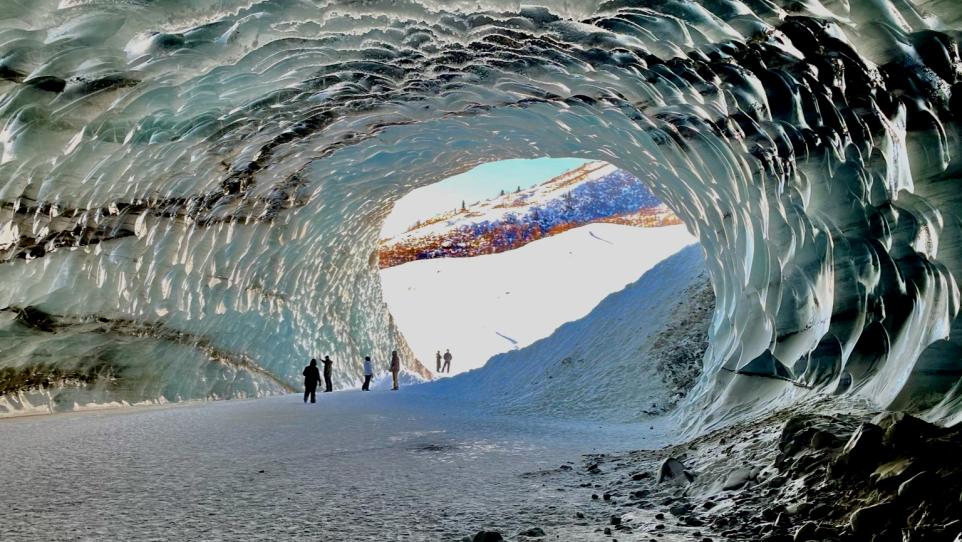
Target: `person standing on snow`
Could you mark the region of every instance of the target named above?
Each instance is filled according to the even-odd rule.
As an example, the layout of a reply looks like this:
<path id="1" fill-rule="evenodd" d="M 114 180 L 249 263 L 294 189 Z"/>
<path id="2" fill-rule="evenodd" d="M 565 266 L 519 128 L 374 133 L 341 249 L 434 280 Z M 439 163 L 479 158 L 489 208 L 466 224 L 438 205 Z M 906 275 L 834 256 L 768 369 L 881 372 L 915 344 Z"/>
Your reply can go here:
<path id="1" fill-rule="evenodd" d="M 365 356 L 363 366 L 364 380 L 361 389 L 363 391 L 370 391 L 370 383 L 372 379 L 373 375 L 373 364 L 371 360 L 370 356 Z"/>
<path id="2" fill-rule="evenodd" d="M 307 403 L 309 397 L 311 403 L 315 403 L 316 399 L 315 395 L 317 386 L 320 379 L 320 374 L 317 365 L 316 359 L 311 359 L 309 366 L 305 367 L 302 374 L 305 378 L 304 383 L 305 387 L 304 398 L 304 402 Z"/>
<path id="3" fill-rule="evenodd" d="M 325 392 L 333 392 L 332 381 L 332 370 L 333 360 L 330 359 L 329 356 L 325 356 L 323 362 L 324 368 Z"/>
<path id="4" fill-rule="evenodd" d="M 451 354 L 449 349 L 447 349 L 443 357 L 444 363 L 441 372 L 445 372 L 450 373 L 450 367 L 453 357 Z"/>
<path id="5" fill-rule="evenodd" d="M 439 373 L 441 372 L 442 364 L 442 356 L 439 350 L 436 353 L 436 372 Z"/>
<path id="6" fill-rule="evenodd" d="M 392 353 L 390 368 L 391 374 L 392 372 L 393 384 L 392 391 L 399 390 L 398 377 L 400 369 L 400 360 L 398 354 L 395 349 Z"/>

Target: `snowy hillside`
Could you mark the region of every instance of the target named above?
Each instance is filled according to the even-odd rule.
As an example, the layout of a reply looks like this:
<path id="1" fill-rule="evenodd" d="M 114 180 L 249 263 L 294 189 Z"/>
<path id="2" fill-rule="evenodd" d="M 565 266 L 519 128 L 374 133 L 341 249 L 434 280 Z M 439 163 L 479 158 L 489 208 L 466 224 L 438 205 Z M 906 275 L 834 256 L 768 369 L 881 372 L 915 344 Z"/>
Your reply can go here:
<path id="1" fill-rule="evenodd" d="M 495 356 L 482 368 L 421 387 L 425 393 L 454 396 L 477 401 L 497 411 L 562 417 L 591 418 L 619 421 L 635 420 L 666 411 L 687 391 L 700 373 L 703 353 L 707 344 L 707 332 L 714 306 L 712 291 L 705 272 L 701 247 L 692 244 L 653 267 L 636 282 L 609 296 L 585 317 L 560 327 L 551 335 L 527 347 Z"/>
<path id="2" fill-rule="evenodd" d="M 528 189 L 507 193 L 487 200 L 464 204 L 461 208 L 419 221 L 405 232 L 382 239 L 379 254 L 379 265 L 385 268 L 416 260 L 445 257 L 465 257 L 497 253 L 517 248 L 536 240 L 561 233 L 569 229 L 591 223 L 604 222 L 650 227 L 680 224 L 680 220 L 652 194 L 644 182 L 629 173 L 603 162 L 590 162 Z"/>
<path id="3" fill-rule="evenodd" d="M 656 263 L 695 241 L 683 226 L 641 228 L 612 224 L 594 224 L 570 230 L 506 253 L 468 258 L 450 258 L 416 261 L 381 271 L 384 298 L 390 307 L 398 327 L 419 359 L 430 369 L 434 369 L 435 351 L 450 348 L 455 358 L 451 368 L 454 373 L 479 367 L 495 354 L 523 347 L 552 333 L 558 326 L 586 315 L 611 292 L 635 281 Z"/>

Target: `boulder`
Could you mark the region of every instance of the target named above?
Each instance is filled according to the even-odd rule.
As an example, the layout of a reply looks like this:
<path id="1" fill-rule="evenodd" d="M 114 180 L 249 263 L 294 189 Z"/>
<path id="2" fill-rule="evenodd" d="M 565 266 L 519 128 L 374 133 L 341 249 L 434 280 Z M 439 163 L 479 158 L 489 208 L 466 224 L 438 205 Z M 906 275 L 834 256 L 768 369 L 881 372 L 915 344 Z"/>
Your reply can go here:
<path id="1" fill-rule="evenodd" d="M 926 445 L 925 441 L 940 436 L 944 431 L 939 427 L 903 412 L 886 412 L 876 417 L 874 421 L 884 432 L 883 443 L 899 451 L 917 451 L 923 449 Z"/>
<path id="2" fill-rule="evenodd" d="M 902 483 L 898 489 L 898 496 L 902 501 L 913 503 L 922 500 L 926 495 L 934 492 L 939 478 L 929 471 L 923 471 Z"/>
<path id="3" fill-rule="evenodd" d="M 809 446 L 814 449 L 819 449 L 834 448 L 839 446 L 843 443 L 840 438 L 831 432 L 823 430 L 817 430 L 812 434 Z"/>
<path id="4" fill-rule="evenodd" d="M 913 471 L 915 471 L 914 462 L 911 458 L 899 458 L 899 459 L 882 464 L 875 470 L 871 477 L 874 483 L 878 485 L 887 485 L 901 483 Z"/>
<path id="5" fill-rule="evenodd" d="M 856 510 L 850 517 L 849 524 L 854 534 L 860 539 L 869 537 L 873 533 L 882 531 L 887 525 L 892 515 L 894 507 L 889 503 L 880 503 L 875 505 L 863 507 Z"/>
<path id="6" fill-rule="evenodd" d="M 844 440 L 841 436 L 849 433 L 855 428 L 851 421 L 841 418 L 807 414 L 799 414 L 790 418 L 784 426 L 779 438 L 779 449 L 785 457 L 789 457 L 806 448 L 819 449 L 835 448 L 843 444 Z"/>
<path id="7" fill-rule="evenodd" d="M 835 539 L 839 537 L 838 529 L 830 525 L 820 525 L 816 528 L 814 540 L 818 540 L 818 541 Z"/>
<path id="8" fill-rule="evenodd" d="M 855 431 L 845 445 L 838 458 L 838 463 L 851 470 L 867 470 L 876 466 L 882 455 L 882 448 L 883 430 L 878 426 L 868 423 L 862 423 Z"/>
<path id="9" fill-rule="evenodd" d="M 493 531 L 480 531 L 473 536 L 472 542 L 503 542 L 504 540 L 503 536 L 499 532 Z"/>
<path id="10" fill-rule="evenodd" d="M 685 470 L 684 463 L 673 457 L 667 457 L 662 463 L 659 470 L 658 483 L 683 480 L 689 482 L 693 481 L 693 476 Z"/>
<path id="11" fill-rule="evenodd" d="M 737 468 L 729 473 L 723 485 L 723 490 L 736 490 L 741 488 L 750 481 L 751 469 L 742 467 L 743 468 Z"/>
<path id="12" fill-rule="evenodd" d="M 816 538 L 817 524 L 813 522 L 807 522 L 800 527 L 796 532 L 793 538 L 794 542 L 806 542 L 812 540 L 817 540 Z"/>
<path id="13" fill-rule="evenodd" d="M 534 527 L 526 530 L 519 533 L 519 536 L 534 538 L 538 538 L 546 536 L 545 532 L 542 528 L 538 527 Z"/>

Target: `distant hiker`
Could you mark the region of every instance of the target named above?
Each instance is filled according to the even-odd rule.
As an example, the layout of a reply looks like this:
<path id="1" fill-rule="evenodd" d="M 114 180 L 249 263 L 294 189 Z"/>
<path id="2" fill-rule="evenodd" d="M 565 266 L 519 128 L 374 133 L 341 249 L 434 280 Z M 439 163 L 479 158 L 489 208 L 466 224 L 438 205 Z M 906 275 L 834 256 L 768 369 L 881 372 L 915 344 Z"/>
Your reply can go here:
<path id="1" fill-rule="evenodd" d="M 325 392 L 333 392 L 332 381 L 332 369 L 333 361 L 328 357 L 330 356 L 325 356 L 323 362 L 324 368 Z"/>
<path id="2" fill-rule="evenodd" d="M 363 366 L 364 380 L 361 389 L 363 391 L 370 391 L 370 383 L 372 379 L 373 375 L 373 364 L 371 360 L 370 356 L 365 356 Z"/>
<path id="3" fill-rule="evenodd" d="M 436 372 L 439 373 L 441 372 L 442 364 L 442 356 L 439 350 L 436 353 L 436 368 L 437 366 Z"/>
<path id="4" fill-rule="evenodd" d="M 305 367 L 303 372 L 305 389 L 304 396 L 304 402 L 307 403 L 309 397 L 311 403 L 316 403 L 315 394 L 317 386 L 320 380 L 320 374 L 317 365 L 316 359 L 311 359 L 309 366 Z"/>
<path id="5" fill-rule="evenodd" d="M 395 349 L 392 353 L 390 368 L 391 374 L 392 372 L 393 384 L 392 391 L 399 390 L 398 377 L 400 369 L 400 360 L 398 354 Z"/>
<path id="6" fill-rule="evenodd" d="M 448 348 L 443 357 L 444 363 L 441 372 L 445 372 L 450 373 L 450 367 L 453 357 Z"/>

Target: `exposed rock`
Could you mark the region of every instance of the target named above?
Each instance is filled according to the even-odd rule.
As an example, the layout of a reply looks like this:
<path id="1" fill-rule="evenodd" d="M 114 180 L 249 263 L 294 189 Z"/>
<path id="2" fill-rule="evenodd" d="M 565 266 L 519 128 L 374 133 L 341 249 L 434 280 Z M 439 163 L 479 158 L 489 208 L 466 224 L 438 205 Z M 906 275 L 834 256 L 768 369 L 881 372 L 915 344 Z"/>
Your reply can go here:
<path id="1" fill-rule="evenodd" d="M 812 435 L 810 442 L 810 447 L 814 449 L 834 448 L 842 444 L 841 439 L 836 435 L 828 431 L 822 430 L 816 430 Z"/>
<path id="2" fill-rule="evenodd" d="M 875 421 L 884 431 L 883 443 L 899 451 L 915 451 L 925 444 L 926 440 L 940 436 L 943 432 L 939 427 L 912 416 L 903 412 L 886 412 L 876 417 Z"/>
<path id="3" fill-rule="evenodd" d="M 875 505 L 863 507 L 856 510 L 851 516 L 849 521 L 849 525 L 854 533 L 858 536 L 866 536 L 876 532 L 881 531 L 883 527 L 888 525 L 894 507 L 889 503 L 880 503 Z"/>
<path id="4" fill-rule="evenodd" d="M 619 461 L 601 465 L 612 475 L 611 493 L 624 492 L 645 500 L 626 503 L 633 508 L 662 507 L 653 518 L 662 522 L 669 511 L 678 521 L 671 526 L 659 522 L 654 530 L 668 538 L 687 527 L 703 527 L 716 538 L 747 541 L 926 542 L 949 542 L 958 534 L 949 524 L 962 516 L 962 478 L 957 463 L 962 454 L 962 430 L 926 430 L 922 425 L 893 416 L 890 426 L 909 423 L 922 427 L 919 446 L 901 451 L 883 441 L 887 429 L 865 422 L 868 414 L 827 416 L 800 413 L 792 416 L 779 430 L 774 424 L 755 422 L 725 429 L 668 450 L 668 459 L 661 453 L 640 454 L 647 464 L 623 456 Z M 707 474 L 683 486 L 631 480 L 631 475 L 643 464 L 661 466 L 667 480 L 680 479 L 692 466 Z M 723 454 L 715 453 L 720 434 L 733 446 Z M 684 539 L 702 537 L 689 531 Z"/>
<path id="5" fill-rule="evenodd" d="M 938 481 L 937 477 L 927 471 L 923 471 L 904 482 L 899 486 L 897 494 L 899 498 L 910 503 L 919 501 L 925 496 Z"/>
<path id="6" fill-rule="evenodd" d="M 866 470 L 877 465 L 882 446 L 883 430 L 878 426 L 868 423 L 862 423 L 851 436 L 838 458 L 838 464 L 843 465 L 849 469 Z"/>
<path id="7" fill-rule="evenodd" d="M 519 533 L 519 536 L 523 536 L 533 538 L 538 538 L 546 536 L 545 532 L 542 528 L 538 527 L 534 527 L 526 530 Z"/>
<path id="8" fill-rule="evenodd" d="M 668 481 L 673 481 L 684 480 L 690 482 L 693 480 L 693 476 L 685 470 L 684 463 L 673 457 L 669 457 L 663 461 L 659 470 L 658 482 L 661 483 Z"/>
<path id="9" fill-rule="evenodd" d="M 909 458 L 900 458 L 880 465 L 871 476 L 872 481 L 876 484 L 884 484 L 903 481 L 905 476 L 910 472 L 915 469 L 913 460 Z"/>
<path id="10" fill-rule="evenodd" d="M 734 490 L 742 488 L 750 480 L 751 470 L 747 468 L 738 468 L 730 472 L 723 485 L 722 490 Z"/>
<path id="11" fill-rule="evenodd" d="M 816 536 L 817 524 L 814 522 L 807 522 L 800 527 L 796 532 L 793 538 L 794 542 L 806 542 L 810 540 L 817 540 Z"/>
<path id="12" fill-rule="evenodd" d="M 472 542 L 502 542 L 504 539 L 502 535 L 498 532 L 494 531 L 480 531 L 473 536 Z"/>

